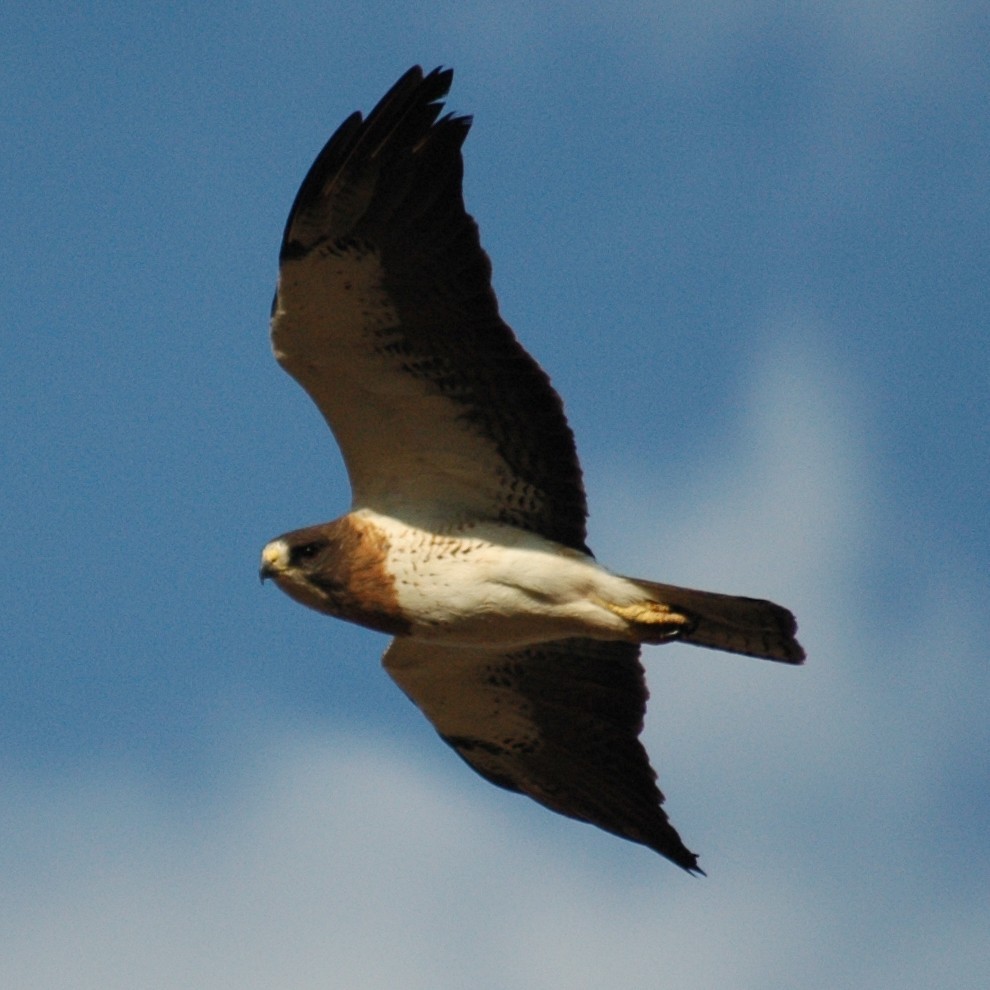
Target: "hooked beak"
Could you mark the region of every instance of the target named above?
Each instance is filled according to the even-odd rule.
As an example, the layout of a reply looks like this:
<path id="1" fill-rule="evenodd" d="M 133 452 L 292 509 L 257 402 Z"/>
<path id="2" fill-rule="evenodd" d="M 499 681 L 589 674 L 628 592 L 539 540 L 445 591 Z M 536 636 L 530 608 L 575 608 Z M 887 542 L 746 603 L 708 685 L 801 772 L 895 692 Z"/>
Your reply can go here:
<path id="1" fill-rule="evenodd" d="M 284 571 L 289 559 L 289 551 L 284 541 L 278 539 L 272 541 L 265 546 L 262 552 L 259 573 L 259 579 L 262 584 L 269 578 L 277 578 L 280 572 Z"/>

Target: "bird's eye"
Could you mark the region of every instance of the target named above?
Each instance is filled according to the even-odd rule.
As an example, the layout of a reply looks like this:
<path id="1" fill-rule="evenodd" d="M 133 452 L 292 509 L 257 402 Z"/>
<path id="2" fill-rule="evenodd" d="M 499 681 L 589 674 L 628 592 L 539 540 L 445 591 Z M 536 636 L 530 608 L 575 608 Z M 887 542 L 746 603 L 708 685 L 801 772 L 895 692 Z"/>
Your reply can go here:
<path id="1" fill-rule="evenodd" d="M 291 553 L 291 558 L 293 563 L 298 563 L 302 561 L 310 560 L 317 556 L 325 547 L 325 543 L 318 541 L 314 541 L 294 548 Z"/>

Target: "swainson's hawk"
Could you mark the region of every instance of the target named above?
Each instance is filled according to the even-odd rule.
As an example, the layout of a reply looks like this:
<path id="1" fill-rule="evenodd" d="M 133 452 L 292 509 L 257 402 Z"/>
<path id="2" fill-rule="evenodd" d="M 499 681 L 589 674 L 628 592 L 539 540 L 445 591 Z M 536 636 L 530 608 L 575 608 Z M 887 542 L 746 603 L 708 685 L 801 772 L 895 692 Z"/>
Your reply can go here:
<path id="1" fill-rule="evenodd" d="M 770 602 L 685 589 L 616 575 L 597 564 L 585 543 L 586 502 L 573 437 L 551 382 L 499 316 L 489 261 L 462 200 L 462 148 L 471 118 L 440 113 L 453 73 L 416 67 L 404 74 L 366 119 L 354 112 L 330 138 L 302 183 L 285 227 L 271 337 L 277 359 L 315 401 L 341 446 L 352 488 L 352 511 L 335 521 L 287 533 L 266 545 L 260 573 L 306 606 L 395 636 L 383 658 L 386 670 L 460 756 L 488 781 L 525 794 L 552 809 L 650 847 L 688 871 L 701 872 L 662 809 L 663 796 L 640 740 L 647 693 L 638 648 L 674 640 L 795 664 L 804 659 L 792 613 Z"/>

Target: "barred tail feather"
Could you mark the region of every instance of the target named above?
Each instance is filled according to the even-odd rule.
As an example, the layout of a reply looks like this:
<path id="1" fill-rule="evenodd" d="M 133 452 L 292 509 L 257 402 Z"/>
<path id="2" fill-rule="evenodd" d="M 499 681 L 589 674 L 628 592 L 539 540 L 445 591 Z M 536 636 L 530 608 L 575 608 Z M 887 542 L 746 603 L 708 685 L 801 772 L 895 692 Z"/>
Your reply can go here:
<path id="1" fill-rule="evenodd" d="M 705 647 L 793 664 L 801 664 L 805 658 L 805 652 L 796 639 L 797 623 L 791 611 L 769 601 L 721 594 L 632 579 L 648 596 L 650 600 L 684 616 L 689 620 L 677 637 L 682 641 Z"/>

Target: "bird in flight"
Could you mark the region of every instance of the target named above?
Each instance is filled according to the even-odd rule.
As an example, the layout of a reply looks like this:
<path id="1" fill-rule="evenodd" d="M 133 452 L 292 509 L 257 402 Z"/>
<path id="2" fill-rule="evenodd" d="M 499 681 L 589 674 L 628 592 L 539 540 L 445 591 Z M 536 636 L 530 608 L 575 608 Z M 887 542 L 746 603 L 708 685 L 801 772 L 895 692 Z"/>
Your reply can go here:
<path id="1" fill-rule="evenodd" d="M 692 873 L 702 872 L 662 809 L 664 798 L 639 737 L 648 696 L 639 645 L 677 641 L 794 664 L 804 661 L 792 613 L 769 601 L 705 592 L 621 576 L 599 566 L 585 543 L 586 501 L 573 436 L 548 377 L 501 319 L 491 283 L 491 265 L 462 199 L 462 152 L 472 118 L 441 113 L 453 72 L 413 68 L 404 74 L 366 118 L 355 112 L 333 134 L 304 178 L 286 223 L 270 331 L 276 359 L 313 399 L 339 443 L 352 487 L 351 510 L 339 519 L 283 534 L 263 547 L 260 572 L 301 604 L 390 635 L 383 667 L 454 750 L 481 776 L 557 811 L 648 847 Z"/>

